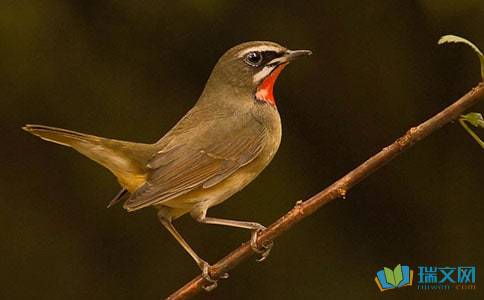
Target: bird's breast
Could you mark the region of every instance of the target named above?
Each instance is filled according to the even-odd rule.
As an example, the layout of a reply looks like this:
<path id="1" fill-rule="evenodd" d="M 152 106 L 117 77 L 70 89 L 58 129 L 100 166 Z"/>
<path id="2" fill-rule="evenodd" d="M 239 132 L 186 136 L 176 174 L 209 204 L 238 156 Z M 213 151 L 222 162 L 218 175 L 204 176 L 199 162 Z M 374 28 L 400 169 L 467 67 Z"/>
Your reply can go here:
<path id="1" fill-rule="evenodd" d="M 278 149 L 281 141 L 281 134 L 282 130 L 279 115 L 275 109 L 266 105 L 271 111 L 259 111 L 255 122 L 262 122 L 268 132 L 262 150 L 254 160 L 240 168 L 230 176 L 214 186 L 209 188 L 203 188 L 201 187 L 181 196 L 163 203 L 164 206 L 168 206 L 180 210 L 180 215 L 190 211 L 195 207 L 203 210 L 221 203 L 242 189 L 256 178 L 271 161 Z"/>

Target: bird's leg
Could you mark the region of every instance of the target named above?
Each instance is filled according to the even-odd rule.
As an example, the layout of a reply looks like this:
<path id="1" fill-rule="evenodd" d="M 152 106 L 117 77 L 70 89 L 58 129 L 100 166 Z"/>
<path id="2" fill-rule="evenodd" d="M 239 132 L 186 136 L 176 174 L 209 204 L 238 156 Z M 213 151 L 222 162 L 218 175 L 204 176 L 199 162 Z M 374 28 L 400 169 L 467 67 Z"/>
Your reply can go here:
<path id="1" fill-rule="evenodd" d="M 165 217 L 162 213 L 158 214 L 160 221 L 163 225 L 173 236 L 178 242 L 188 253 L 195 261 L 199 267 L 202 271 L 202 277 L 209 283 L 203 287 L 205 291 L 210 291 L 217 287 L 217 280 L 210 277 L 209 270 L 210 265 L 204 260 L 200 258 L 174 227 L 172 223 L 170 218 Z M 227 274 L 223 274 L 220 278 L 227 278 L 228 276 Z"/>
<path id="2" fill-rule="evenodd" d="M 266 245 L 258 246 L 257 243 L 258 234 L 267 228 L 262 225 L 255 222 L 251 222 L 234 220 L 217 218 L 210 217 L 206 217 L 205 212 L 197 215 L 191 214 L 198 222 L 206 224 L 210 224 L 227 226 L 240 228 L 252 230 L 250 245 L 253 250 L 262 256 L 256 260 L 261 261 L 265 260 L 268 256 L 273 246 L 273 242 Z"/>

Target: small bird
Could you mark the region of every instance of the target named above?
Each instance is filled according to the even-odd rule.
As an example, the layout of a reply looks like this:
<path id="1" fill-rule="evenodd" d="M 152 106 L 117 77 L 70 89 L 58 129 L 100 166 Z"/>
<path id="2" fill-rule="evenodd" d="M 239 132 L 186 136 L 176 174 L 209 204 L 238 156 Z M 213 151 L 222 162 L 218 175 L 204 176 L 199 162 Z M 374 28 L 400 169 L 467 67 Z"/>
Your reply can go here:
<path id="1" fill-rule="evenodd" d="M 159 140 L 152 144 L 130 142 L 99 137 L 63 129 L 40 125 L 25 125 L 23 129 L 45 140 L 70 147 L 107 168 L 117 177 L 122 189 L 109 204 L 108 208 L 123 199 L 125 210 L 133 211 L 150 206 L 157 208 L 159 220 L 195 261 L 202 271 L 202 275 L 209 283 L 207 290 L 216 286 L 216 281 L 209 276 L 209 264 L 199 257 L 173 226 L 172 221 L 187 213 L 200 223 L 237 227 L 252 230 L 251 245 L 254 250 L 262 255 L 260 260 L 266 258 L 272 245 L 256 246 L 257 234 L 266 228 L 259 223 L 216 218 L 206 216 L 208 209 L 226 200 L 250 183 L 270 162 L 278 149 L 281 139 L 281 122 L 273 92 L 274 83 L 285 66 L 296 58 L 312 54 L 310 50 L 290 50 L 274 42 L 262 41 L 253 41 L 240 44 L 228 50 L 219 60 L 213 69 L 204 89 L 197 102 L 179 122 Z"/>

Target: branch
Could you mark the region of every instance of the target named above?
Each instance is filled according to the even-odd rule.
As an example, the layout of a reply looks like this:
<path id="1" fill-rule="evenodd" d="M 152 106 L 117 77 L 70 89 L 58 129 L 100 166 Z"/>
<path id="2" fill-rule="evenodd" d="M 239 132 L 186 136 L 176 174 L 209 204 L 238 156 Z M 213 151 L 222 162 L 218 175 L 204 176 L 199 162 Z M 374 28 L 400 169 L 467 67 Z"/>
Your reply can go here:
<path id="1" fill-rule="evenodd" d="M 353 170 L 322 191 L 303 202 L 299 200 L 295 207 L 276 221 L 265 230 L 259 234 L 257 242 L 260 245 L 269 243 L 302 220 L 312 214 L 322 206 L 335 199 L 340 198 L 344 198 L 348 190 L 406 150 L 444 125 L 458 118 L 465 110 L 479 102 L 484 96 L 484 82 L 482 82 L 454 103 L 423 123 L 408 130 L 406 134 L 398 139 L 390 145 L 386 147 Z M 240 246 L 211 267 L 209 273 L 212 278 L 218 278 L 225 273 L 232 269 L 240 263 L 254 254 L 248 241 Z M 167 298 L 171 300 L 180 299 L 187 299 L 194 296 L 202 290 L 202 286 L 207 283 L 201 276 L 197 276 Z"/>

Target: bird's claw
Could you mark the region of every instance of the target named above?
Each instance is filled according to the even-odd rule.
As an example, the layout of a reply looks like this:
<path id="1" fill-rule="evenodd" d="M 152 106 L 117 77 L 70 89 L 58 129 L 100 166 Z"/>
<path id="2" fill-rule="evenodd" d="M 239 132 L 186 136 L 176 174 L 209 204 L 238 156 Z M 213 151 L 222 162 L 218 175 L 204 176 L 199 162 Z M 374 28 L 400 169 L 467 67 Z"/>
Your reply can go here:
<path id="1" fill-rule="evenodd" d="M 253 251 L 261 255 L 260 256 L 257 260 L 259 262 L 264 261 L 269 255 L 274 243 L 272 242 L 258 246 L 257 243 L 258 234 L 262 231 L 266 229 L 267 228 L 261 225 L 261 227 L 253 231 L 251 237 L 250 245 Z"/>
<path id="2" fill-rule="evenodd" d="M 209 273 L 209 269 L 210 265 L 206 262 L 204 260 L 201 264 L 202 273 L 201 275 L 205 280 L 207 283 L 201 287 L 208 292 L 213 290 L 214 289 L 218 286 L 217 280 L 215 280 L 211 277 Z"/>
<path id="3" fill-rule="evenodd" d="M 200 263 L 200 267 L 202 271 L 202 272 L 201 276 L 205 279 L 206 283 L 206 284 L 201 287 L 206 291 L 209 292 L 216 288 L 218 285 L 218 280 L 213 279 L 210 275 L 209 273 L 209 269 L 210 265 L 207 262 L 203 261 Z M 219 278 L 224 279 L 228 278 L 230 274 L 226 273 L 224 273 L 219 276 Z"/>

